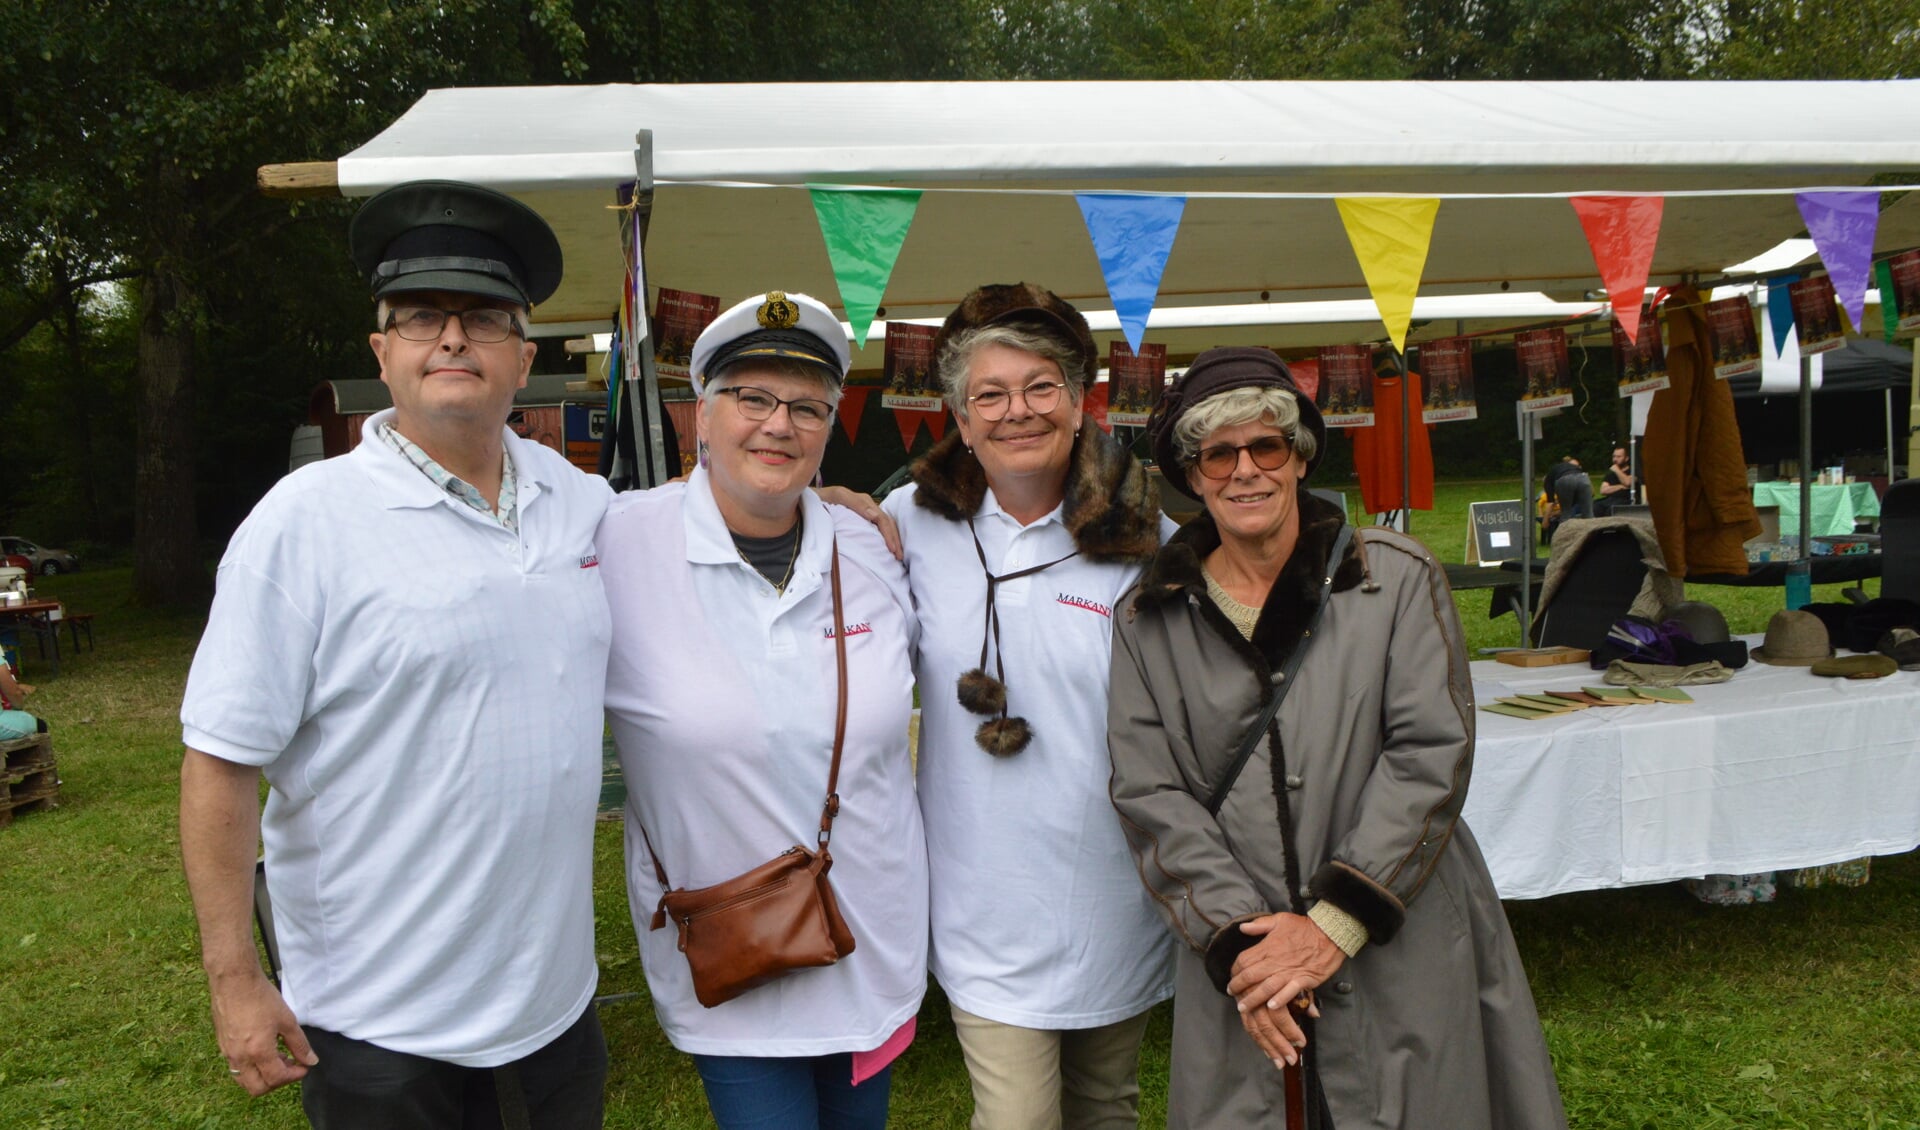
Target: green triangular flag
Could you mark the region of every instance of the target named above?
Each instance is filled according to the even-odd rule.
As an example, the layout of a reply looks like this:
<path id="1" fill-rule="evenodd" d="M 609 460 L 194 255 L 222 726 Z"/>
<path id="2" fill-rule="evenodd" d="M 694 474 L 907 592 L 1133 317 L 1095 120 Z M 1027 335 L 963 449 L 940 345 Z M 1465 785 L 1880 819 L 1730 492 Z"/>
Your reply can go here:
<path id="1" fill-rule="evenodd" d="M 1889 260 L 1879 260 L 1874 266 L 1876 279 L 1881 295 L 1880 308 L 1882 313 L 1884 340 L 1890 344 L 1895 340 L 1899 313 L 1895 299 L 1895 292 Z"/>
<path id="2" fill-rule="evenodd" d="M 832 186 L 808 186 L 816 214 L 833 267 L 842 302 L 858 345 L 863 347 L 915 212 L 922 193 L 914 190 L 837 188 Z"/>

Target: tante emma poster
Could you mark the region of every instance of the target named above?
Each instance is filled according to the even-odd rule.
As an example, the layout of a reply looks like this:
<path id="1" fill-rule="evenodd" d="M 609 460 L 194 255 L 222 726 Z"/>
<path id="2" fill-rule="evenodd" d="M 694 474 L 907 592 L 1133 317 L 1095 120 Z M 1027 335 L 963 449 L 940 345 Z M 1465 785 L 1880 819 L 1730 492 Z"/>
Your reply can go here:
<path id="1" fill-rule="evenodd" d="M 1515 337 L 1517 367 L 1522 382 L 1521 409 L 1531 411 L 1570 406 L 1573 402 L 1569 354 L 1565 332 L 1557 327 L 1519 333 Z"/>
<path id="2" fill-rule="evenodd" d="M 1422 410 L 1423 423 L 1431 423 L 1472 420 L 1477 418 L 1470 339 L 1454 336 L 1426 343 L 1420 347 L 1420 368 L 1424 383 L 1425 403 Z"/>

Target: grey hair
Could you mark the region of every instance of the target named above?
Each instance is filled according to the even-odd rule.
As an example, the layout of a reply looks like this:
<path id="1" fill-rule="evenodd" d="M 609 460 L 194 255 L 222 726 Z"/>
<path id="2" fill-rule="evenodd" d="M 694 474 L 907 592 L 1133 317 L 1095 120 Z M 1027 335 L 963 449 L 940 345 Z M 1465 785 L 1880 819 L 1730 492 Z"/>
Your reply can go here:
<path id="1" fill-rule="evenodd" d="M 387 298 L 383 297 L 376 301 L 376 330 L 381 333 L 386 331 L 391 311 L 391 304 Z M 511 309 L 523 340 L 530 340 L 530 316 L 527 307 L 516 306 Z"/>
<path id="2" fill-rule="evenodd" d="M 992 324 L 958 331 L 947 341 L 935 362 L 945 402 L 958 418 L 967 418 L 967 377 L 972 358 L 980 349 L 993 345 L 1005 346 L 1036 355 L 1054 363 L 1060 370 L 1071 396 L 1077 400 L 1085 394 L 1085 359 L 1078 350 L 1057 336 L 1008 324 Z"/>
<path id="3" fill-rule="evenodd" d="M 1190 463 L 1197 459 L 1201 443 L 1216 430 L 1266 420 L 1286 435 L 1294 451 L 1303 461 L 1310 462 L 1317 452 L 1317 440 L 1312 431 L 1301 427 L 1298 403 L 1291 392 L 1271 386 L 1233 388 L 1208 397 L 1181 416 L 1175 425 L 1174 436 L 1177 452 L 1183 461 Z"/>
<path id="4" fill-rule="evenodd" d="M 747 369 L 800 379 L 817 380 L 823 387 L 823 395 L 818 398 L 828 402 L 836 412 L 844 392 L 839 382 L 832 380 L 817 366 L 795 360 L 780 358 L 753 358 L 726 365 L 717 373 L 704 377 L 698 399 L 702 405 L 709 403 L 717 392 L 730 385 L 737 374 Z"/>

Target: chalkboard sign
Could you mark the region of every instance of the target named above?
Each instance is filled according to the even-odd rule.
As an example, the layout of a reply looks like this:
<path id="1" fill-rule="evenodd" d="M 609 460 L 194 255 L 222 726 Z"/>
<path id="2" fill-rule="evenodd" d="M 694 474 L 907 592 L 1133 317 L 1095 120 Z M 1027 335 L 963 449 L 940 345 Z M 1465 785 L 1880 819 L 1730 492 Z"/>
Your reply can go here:
<path id="1" fill-rule="evenodd" d="M 1520 500 L 1470 502 L 1470 527 L 1467 548 L 1468 562 L 1491 563 L 1519 559 L 1527 552 L 1532 528 L 1526 504 Z"/>

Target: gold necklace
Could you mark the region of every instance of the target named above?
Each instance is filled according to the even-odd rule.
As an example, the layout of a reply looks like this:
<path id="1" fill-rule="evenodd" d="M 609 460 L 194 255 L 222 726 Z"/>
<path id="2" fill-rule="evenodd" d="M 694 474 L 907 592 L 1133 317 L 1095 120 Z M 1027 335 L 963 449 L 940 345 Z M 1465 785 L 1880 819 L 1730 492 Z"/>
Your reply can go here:
<path id="1" fill-rule="evenodd" d="M 784 595 L 784 591 L 791 580 L 797 563 L 797 556 L 803 537 L 803 518 L 797 518 L 794 529 L 794 542 L 787 567 L 780 581 L 772 582 L 777 594 Z M 758 569 L 735 542 L 736 555 L 758 574 Z"/>

